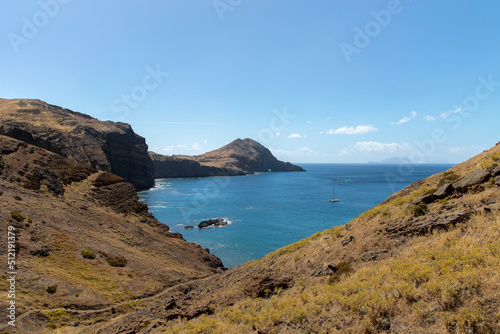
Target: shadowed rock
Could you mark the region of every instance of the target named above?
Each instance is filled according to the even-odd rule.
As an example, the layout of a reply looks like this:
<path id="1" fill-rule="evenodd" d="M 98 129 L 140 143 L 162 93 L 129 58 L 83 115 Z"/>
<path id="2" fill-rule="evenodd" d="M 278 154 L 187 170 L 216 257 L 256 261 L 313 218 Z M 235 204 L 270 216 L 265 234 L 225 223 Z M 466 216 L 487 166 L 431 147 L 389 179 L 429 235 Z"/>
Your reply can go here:
<path id="1" fill-rule="evenodd" d="M 113 173 L 123 177 L 125 181 L 132 183 L 138 189 L 146 189 L 154 186 L 154 179 L 152 174 L 153 164 L 147 152 L 147 146 L 144 138 L 136 134 L 129 125 L 122 122 L 100 121 L 87 115 L 66 109 L 37 100 L 16 100 L 0 99 L 0 134 L 8 136 L 45 149 L 74 160 L 79 163 L 96 169 Z"/>
<path id="2" fill-rule="evenodd" d="M 439 215 L 423 216 L 416 219 L 411 218 L 394 226 L 387 227 L 385 230 L 390 238 L 395 238 L 405 236 L 430 234 L 437 229 L 441 229 L 466 221 L 471 213 L 464 210 L 456 210 L 456 211 Z"/>
<path id="3" fill-rule="evenodd" d="M 228 224 L 228 221 L 222 218 L 216 218 L 214 219 L 210 219 L 206 221 L 202 221 L 202 222 L 198 224 L 198 228 L 203 229 L 201 228 L 214 227 L 219 227 L 224 226 Z"/>
<path id="4" fill-rule="evenodd" d="M 471 173 L 460 180 L 453 184 L 454 189 L 458 192 L 466 192 L 468 188 L 469 187 L 486 182 L 491 176 L 487 171 L 480 169 L 476 169 Z"/>
<path id="5" fill-rule="evenodd" d="M 442 186 L 435 192 L 432 194 L 434 195 L 436 199 L 441 199 L 445 198 L 453 193 L 454 188 L 453 187 L 450 183 L 447 183 Z"/>

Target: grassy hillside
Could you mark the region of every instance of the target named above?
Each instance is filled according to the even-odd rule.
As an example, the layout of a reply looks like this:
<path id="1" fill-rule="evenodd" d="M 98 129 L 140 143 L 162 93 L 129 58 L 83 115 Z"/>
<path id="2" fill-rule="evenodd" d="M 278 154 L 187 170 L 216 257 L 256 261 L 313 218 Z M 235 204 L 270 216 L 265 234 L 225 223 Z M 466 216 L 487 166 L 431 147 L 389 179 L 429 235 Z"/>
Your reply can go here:
<path id="1" fill-rule="evenodd" d="M 344 226 L 330 229 L 270 254 L 263 259 L 246 264 L 231 271 L 207 288 L 197 290 L 196 295 L 200 302 L 212 304 L 213 312 L 189 321 L 180 318 L 166 323 L 151 332 L 158 333 L 433 333 L 500 333 L 500 192 L 497 179 L 493 177 L 482 183 L 426 204 L 417 201 L 424 196 L 433 193 L 445 183 L 458 181 L 476 169 L 493 170 L 500 157 L 500 144 L 490 150 L 445 172 L 430 177 L 406 188 Z"/>

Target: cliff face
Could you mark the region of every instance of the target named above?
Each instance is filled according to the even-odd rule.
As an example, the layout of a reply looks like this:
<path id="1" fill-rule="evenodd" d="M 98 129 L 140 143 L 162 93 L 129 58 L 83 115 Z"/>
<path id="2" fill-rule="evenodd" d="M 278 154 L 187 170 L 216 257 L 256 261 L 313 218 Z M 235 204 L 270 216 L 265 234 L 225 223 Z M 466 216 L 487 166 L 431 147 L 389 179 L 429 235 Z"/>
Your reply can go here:
<path id="1" fill-rule="evenodd" d="M 73 159 L 77 162 L 96 169 L 111 172 L 123 177 L 125 181 L 132 183 L 138 189 L 146 189 L 154 186 L 153 170 L 153 164 L 147 152 L 147 146 L 144 138 L 134 133 L 130 125 L 123 123 L 117 123 L 109 121 L 103 122 L 86 115 L 46 103 L 39 100 L 14 100 L 0 99 L 0 134 L 21 140 L 25 142 Z"/>
<path id="2" fill-rule="evenodd" d="M 177 233 L 170 233 L 168 226 L 161 223 L 149 212 L 146 204 L 139 202 L 135 188 L 120 177 L 111 173 L 97 170 L 46 150 L 0 134 L 0 229 L 6 233 L 8 225 L 14 228 L 16 239 L 16 264 L 20 274 L 16 280 L 16 305 L 23 305 L 17 310 L 18 316 L 31 310 L 43 308 L 67 307 L 75 309 L 97 309 L 125 301 L 152 295 L 174 285 L 214 274 L 222 267 L 221 261 L 200 246 L 186 241 Z M 34 333 L 46 330 L 45 325 L 39 327 L 38 323 L 48 320 L 46 315 L 32 319 L 25 319 L 16 323 L 17 327 L 8 329 L 13 333 Z M 0 301 L 0 315 L 4 318 L 8 300 Z M 0 244 L 0 254 L 6 254 L 7 242 Z M 7 289 L 7 280 L 1 280 L 0 289 Z"/>
<path id="3" fill-rule="evenodd" d="M 197 156 L 165 156 L 150 152 L 155 168 L 155 178 L 182 177 L 226 176 L 253 174 L 257 172 L 266 172 L 270 170 L 275 172 L 294 171 L 305 171 L 302 167 L 294 165 L 288 162 L 282 162 L 275 158 L 269 150 L 262 145 L 255 141 L 247 138 L 243 140 L 238 139 L 219 149 Z"/>

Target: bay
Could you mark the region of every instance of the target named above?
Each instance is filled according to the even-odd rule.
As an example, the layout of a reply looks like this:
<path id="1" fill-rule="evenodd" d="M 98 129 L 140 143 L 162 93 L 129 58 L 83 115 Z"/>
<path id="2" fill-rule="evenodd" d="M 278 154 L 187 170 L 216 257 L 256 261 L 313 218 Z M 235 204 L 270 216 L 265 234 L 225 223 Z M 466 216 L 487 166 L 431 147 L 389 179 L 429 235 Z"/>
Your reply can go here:
<path id="1" fill-rule="evenodd" d="M 369 164 L 301 164 L 308 172 L 273 172 L 244 176 L 182 179 L 157 179 L 155 188 L 139 193 L 139 199 L 149 205 L 150 210 L 161 222 L 170 226 L 172 232 L 181 232 L 187 241 L 198 243 L 222 260 L 226 267 L 231 268 L 251 260 L 260 258 L 277 249 L 329 228 L 342 225 L 386 199 L 389 195 L 420 179 L 451 168 L 448 164 L 405 165 Z M 231 223 L 225 226 L 202 229 L 195 228 L 201 221 L 222 216 Z M 329 202 L 334 188 L 339 202 Z M 194 229 L 184 229 L 185 226 L 194 226 Z"/>

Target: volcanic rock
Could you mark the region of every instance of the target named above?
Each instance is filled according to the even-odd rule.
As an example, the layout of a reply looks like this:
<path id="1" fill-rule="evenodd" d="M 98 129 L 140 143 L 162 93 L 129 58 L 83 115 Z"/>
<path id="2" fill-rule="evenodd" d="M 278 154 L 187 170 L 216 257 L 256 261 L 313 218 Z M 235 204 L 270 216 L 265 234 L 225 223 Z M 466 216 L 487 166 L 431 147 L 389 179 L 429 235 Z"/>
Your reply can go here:
<path id="1" fill-rule="evenodd" d="M 202 221 L 202 222 L 198 224 L 198 228 L 203 229 L 201 228 L 214 227 L 219 227 L 224 226 L 228 224 L 228 221 L 222 218 L 216 218 L 214 219 L 210 219 L 206 221 Z"/>
<path id="2" fill-rule="evenodd" d="M 453 184 L 454 189 L 458 192 L 466 192 L 469 186 L 470 187 L 485 182 L 492 176 L 487 171 L 480 169 L 476 169 L 471 173 L 460 180 Z"/>
<path id="3" fill-rule="evenodd" d="M 39 100 L 19 99 L 12 100 L 0 99 L 0 134 L 8 136 L 45 149 L 66 157 L 70 158 L 79 163 L 100 170 L 110 172 L 123 177 L 125 181 L 132 183 L 137 189 L 146 189 L 154 186 L 153 169 L 153 163 L 147 152 L 147 146 L 144 138 L 136 134 L 129 125 L 121 122 L 101 121 L 84 114 L 59 107 Z"/>

